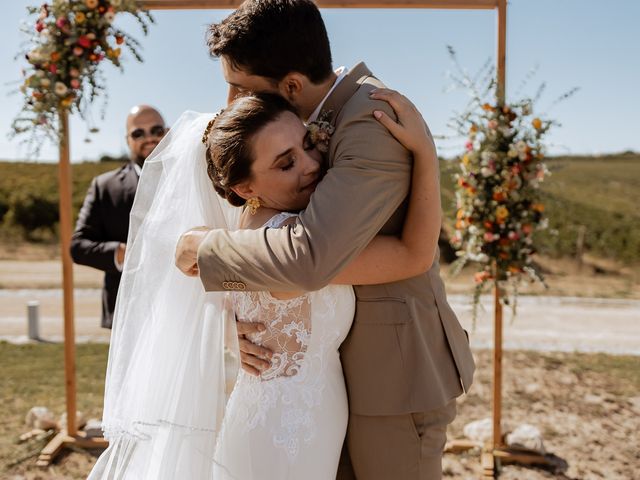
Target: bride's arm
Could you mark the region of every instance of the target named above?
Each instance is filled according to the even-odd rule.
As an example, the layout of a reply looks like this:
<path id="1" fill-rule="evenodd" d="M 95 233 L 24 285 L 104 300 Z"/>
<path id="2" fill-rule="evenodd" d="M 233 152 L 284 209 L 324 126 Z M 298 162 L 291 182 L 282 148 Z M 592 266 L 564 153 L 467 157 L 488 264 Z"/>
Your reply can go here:
<path id="1" fill-rule="evenodd" d="M 435 255 L 441 224 L 441 209 L 438 162 L 435 147 L 422 117 L 413 104 L 399 93 L 386 89 L 378 89 L 372 93 L 371 98 L 387 101 L 394 109 L 398 118 L 397 123 L 382 112 L 373 112 L 376 117 L 402 145 L 413 153 L 414 160 L 409 204 L 401 237 L 378 235 L 353 262 L 334 278 L 332 284 L 354 284 L 359 285 L 385 283 L 406 279 L 426 272 L 432 265 Z"/>

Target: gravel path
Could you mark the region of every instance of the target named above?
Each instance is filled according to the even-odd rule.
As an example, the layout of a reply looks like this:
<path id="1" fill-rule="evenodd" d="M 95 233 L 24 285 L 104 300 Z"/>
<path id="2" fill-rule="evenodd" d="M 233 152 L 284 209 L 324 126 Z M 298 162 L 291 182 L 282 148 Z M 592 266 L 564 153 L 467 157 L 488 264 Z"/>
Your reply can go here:
<path id="1" fill-rule="evenodd" d="M 505 309 L 504 336 L 504 348 L 512 350 L 518 350 L 598 352 L 640 355 L 640 300 L 608 299 L 538 296 L 519 298 L 518 315 L 512 322 L 510 309 Z M 16 343 L 27 342 L 26 303 L 36 299 L 40 304 L 40 336 L 47 341 L 62 341 L 62 292 L 58 289 L 18 290 L 0 289 L 0 339 Z M 99 327 L 100 307 L 100 289 L 76 289 L 74 298 L 76 315 L 76 336 L 78 342 L 96 341 L 106 343 L 109 339 L 109 332 Z M 449 300 L 464 326 L 470 333 L 472 346 L 476 348 L 490 348 L 493 343 L 493 322 L 491 298 L 487 296 L 481 300 L 485 310 L 481 310 L 474 329 L 471 314 L 471 298 L 465 295 L 450 295 Z"/>

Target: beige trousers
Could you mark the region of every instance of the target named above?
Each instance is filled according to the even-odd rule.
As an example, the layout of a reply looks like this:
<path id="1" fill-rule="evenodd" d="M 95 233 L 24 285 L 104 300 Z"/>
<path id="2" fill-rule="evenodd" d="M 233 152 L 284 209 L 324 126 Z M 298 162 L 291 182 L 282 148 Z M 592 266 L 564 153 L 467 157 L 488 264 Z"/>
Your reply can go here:
<path id="1" fill-rule="evenodd" d="M 394 416 L 372 416 L 350 415 L 347 436 L 338 471 L 337 480 L 440 480 L 442 476 L 442 454 L 446 441 L 446 428 L 456 417 L 456 400 L 452 401 L 443 407 L 431 411 Z"/>

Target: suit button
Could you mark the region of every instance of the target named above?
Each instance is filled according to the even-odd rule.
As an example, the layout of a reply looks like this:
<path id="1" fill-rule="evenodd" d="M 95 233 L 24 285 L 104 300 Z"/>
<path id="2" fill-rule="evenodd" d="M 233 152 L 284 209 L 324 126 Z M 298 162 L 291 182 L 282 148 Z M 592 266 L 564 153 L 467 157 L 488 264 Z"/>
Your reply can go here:
<path id="1" fill-rule="evenodd" d="M 246 288 L 246 284 L 243 282 L 237 282 L 238 288 L 238 290 L 245 290 Z"/>
<path id="2" fill-rule="evenodd" d="M 229 282 L 230 284 L 230 282 L 225 281 L 223 282 L 222 283 L 222 287 L 227 290 L 231 289 L 230 288 Z"/>

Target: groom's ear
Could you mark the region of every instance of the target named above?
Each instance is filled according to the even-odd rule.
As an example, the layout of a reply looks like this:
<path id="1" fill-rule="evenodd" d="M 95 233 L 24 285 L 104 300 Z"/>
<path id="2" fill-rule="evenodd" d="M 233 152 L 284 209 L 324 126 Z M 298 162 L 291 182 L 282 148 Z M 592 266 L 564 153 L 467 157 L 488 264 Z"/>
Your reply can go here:
<path id="1" fill-rule="evenodd" d="M 295 102 L 295 99 L 303 92 L 305 84 L 309 81 L 306 76 L 297 72 L 290 72 L 279 82 L 279 89 L 282 96 L 283 96 L 291 102 Z"/>

